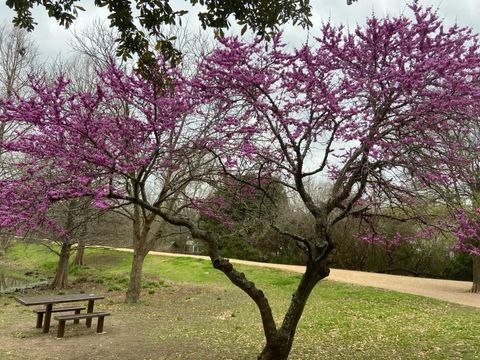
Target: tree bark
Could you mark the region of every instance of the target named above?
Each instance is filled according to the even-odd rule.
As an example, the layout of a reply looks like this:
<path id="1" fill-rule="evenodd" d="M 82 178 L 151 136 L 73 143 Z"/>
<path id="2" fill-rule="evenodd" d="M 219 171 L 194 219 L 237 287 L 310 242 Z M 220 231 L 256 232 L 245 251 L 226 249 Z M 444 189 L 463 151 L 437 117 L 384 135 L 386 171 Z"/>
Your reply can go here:
<path id="1" fill-rule="evenodd" d="M 0 140 L 4 140 L 5 135 L 5 131 L 6 123 L 1 123 L 0 126 Z M 7 97 L 12 95 L 8 95 L 8 90 L 7 93 Z"/>
<path id="2" fill-rule="evenodd" d="M 265 346 L 260 354 L 258 355 L 257 360 L 284 360 L 288 359 L 288 354 L 289 352 L 281 351 L 280 346 L 275 346 L 274 344 L 270 344 Z"/>
<path id="3" fill-rule="evenodd" d="M 8 249 L 12 246 L 13 242 L 13 236 L 12 236 L 8 234 L 0 234 L 0 257 L 5 256 L 7 253 Z"/>
<path id="4" fill-rule="evenodd" d="M 62 245 L 58 263 L 55 277 L 51 285 L 51 289 L 63 289 L 68 286 L 68 265 L 70 254 L 71 244 L 67 243 L 63 243 Z"/>
<path id="5" fill-rule="evenodd" d="M 84 259 L 85 243 L 83 239 L 79 239 L 78 244 L 76 251 L 76 255 L 74 260 L 74 264 L 80 266 L 85 266 Z"/>
<path id="6" fill-rule="evenodd" d="M 157 238 L 156 235 L 149 237 L 149 236 L 153 221 L 155 220 L 156 214 L 152 212 L 148 213 L 143 212 L 138 205 L 134 205 L 133 214 L 133 219 L 132 223 L 133 227 L 133 244 L 134 252 L 129 282 L 125 300 L 128 303 L 132 304 L 138 302 L 140 298 L 143 265 L 145 257 L 152 248 L 155 243 Z"/>
<path id="7" fill-rule="evenodd" d="M 142 270 L 145 257 L 145 254 L 139 253 L 135 251 L 134 253 L 131 270 L 128 288 L 126 295 L 126 303 L 137 303 L 140 298 L 141 285 L 142 275 Z"/>
<path id="8" fill-rule="evenodd" d="M 293 294 L 291 302 L 283 321 L 282 325 L 279 329 L 276 338 L 272 343 L 268 341 L 262 351 L 258 356 L 258 360 L 287 360 L 291 350 L 297 327 L 304 310 L 306 304 L 311 292 L 318 282 L 329 275 L 330 270 L 326 264 L 322 262 L 308 266 L 295 293 Z"/>
<path id="9" fill-rule="evenodd" d="M 473 282 L 471 290 L 472 293 L 480 293 L 480 256 L 473 256 Z"/>
<path id="10" fill-rule="evenodd" d="M 4 273 L 2 272 L 0 272 L 0 291 L 2 291 L 8 288 L 7 287 L 7 286 Z"/>

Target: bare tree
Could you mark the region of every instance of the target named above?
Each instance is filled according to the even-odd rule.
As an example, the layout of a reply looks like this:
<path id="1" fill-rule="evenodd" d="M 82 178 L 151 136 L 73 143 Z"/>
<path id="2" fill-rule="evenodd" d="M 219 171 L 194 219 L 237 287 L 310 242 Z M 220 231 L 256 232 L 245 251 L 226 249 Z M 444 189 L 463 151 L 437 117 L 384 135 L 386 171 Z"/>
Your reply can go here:
<path id="1" fill-rule="evenodd" d="M 26 86 L 28 82 L 28 76 L 38 65 L 38 52 L 37 48 L 31 39 L 30 39 L 26 30 L 10 27 L 12 26 L 0 25 L 0 93 L 2 97 L 9 97 L 22 91 Z M 3 139 L 8 130 L 3 122 L 0 126 L 0 139 Z"/>
<path id="2" fill-rule="evenodd" d="M 9 25 L 4 24 L 0 26 L 0 97 L 7 98 L 20 93 L 25 89 L 28 82 L 28 75 L 38 66 L 38 53 L 37 48 L 28 35 L 26 30 L 15 28 Z M 13 233 L 9 231 L 3 231 L 0 227 L 0 256 L 4 255 L 13 242 Z M 3 122 L 0 125 L 0 141 L 2 141 L 13 132 L 17 124 L 13 123 L 7 124 Z M 0 176 L 4 176 L 9 170 L 8 161 L 8 156 L 0 151 Z"/>

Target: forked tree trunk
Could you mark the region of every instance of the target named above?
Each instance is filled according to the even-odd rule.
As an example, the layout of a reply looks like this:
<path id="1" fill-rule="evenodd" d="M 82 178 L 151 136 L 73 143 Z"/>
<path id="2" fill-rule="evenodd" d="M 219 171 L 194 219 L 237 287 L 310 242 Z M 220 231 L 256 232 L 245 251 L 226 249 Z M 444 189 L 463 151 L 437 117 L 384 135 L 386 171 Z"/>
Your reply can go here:
<path id="1" fill-rule="evenodd" d="M 76 251 L 76 255 L 74 260 L 74 264 L 80 266 L 81 266 L 85 265 L 84 261 L 85 243 L 83 239 L 79 239 L 78 244 Z"/>
<path id="2" fill-rule="evenodd" d="M 328 276 L 330 271 L 326 264 L 319 264 L 307 268 L 297 289 L 293 296 L 288 310 L 285 316 L 282 324 L 272 342 L 268 340 L 262 351 L 258 356 L 258 360 L 287 360 L 291 350 L 297 327 L 308 299 L 313 289 L 318 282 Z"/>
<path id="3" fill-rule="evenodd" d="M 291 300 L 289 308 L 286 313 L 281 327 L 277 328 L 269 302 L 263 291 L 247 278 L 244 273 L 237 271 L 228 259 L 221 257 L 218 250 L 218 242 L 212 233 L 199 228 L 195 223 L 187 219 L 174 216 L 163 212 L 159 214 L 165 220 L 173 225 L 187 227 L 194 238 L 204 241 L 208 248 L 208 253 L 214 268 L 224 273 L 229 280 L 247 294 L 255 303 L 260 312 L 266 344 L 257 359 L 262 360 L 286 360 L 290 353 L 298 323 L 302 315 L 305 305 L 312 290 L 319 281 L 328 276 L 330 271 L 327 265 L 327 259 L 334 247 L 329 234 L 325 229 L 324 222 L 318 221 L 316 225 L 316 232 L 326 241 L 318 242 L 313 252 L 310 246 L 306 247 L 309 257 L 306 270 Z"/>
<path id="4" fill-rule="evenodd" d="M 471 290 L 471 292 L 476 293 L 480 293 L 480 256 L 473 256 L 473 282 Z"/>
<path id="5" fill-rule="evenodd" d="M 71 232 L 74 228 L 75 221 L 74 212 L 77 205 L 77 200 L 71 199 L 67 205 L 65 228 L 69 233 L 69 235 L 64 237 L 62 243 L 60 254 L 55 277 L 51 285 L 51 288 L 56 289 L 62 289 L 68 286 L 68 267 L 72 244 L 71 240 Z"/>
<path id="6" fill-rule="evenodd" d="M 55 277 L 51 285 L 51 289 L 62 289 L 68 286 L 68 266 L 71 248 L 71 244 L 63 243 L 62 245 L 58 263 Z"/>
<path id="7" fill-rule="evenodd" d="M 136 303 L 139 301 L 140 297 L 141 288 L 142 272 L 144 260 L 146 255 L 142 253 L 140 253 L 135 250 L 133 258 L 128 288 L 126 295 L 126 303 Z"/>
<path id="8" fill-rule="evenodd" d="M 143 264 L 146 256 L 153 246 L 156 240 L 156 236 L 150 237 L 149 236 L 152 224 L 155 219 L 156 215 L 151 213 L 146 216 L 140 211 L 140 207 L 134 204 L 133 219 L 133 244 L 134 252 L 129 282 L 125 300 L 128 303 L 132 304 L 138 302 L 140 298 L 141 289 Z"/>
<path id="9" fill-rule="evenodd" d="M 210 241 L 209 246 L 209 253 L 213 266 L 224 273 L 233 283 L 249 295 L 256 304 L 261 314 L 266 343 L 262 351 L 258 356 L 257 360 L 286 360 L 291 350 L 297 327 L 307 301 L 313 289 L 318 282 L 329 275 L 330 270 L 323 260 L 313 261 L 308 264 L 305 272 L 293 296 L 289 307 L 284 317 L 282 325 L 277 329 L 269 303 L 262 290 L 258 289 L 255 284 L 247 279 L 244 273 L 238 272 L 228 260 L 219 256 L 217 245 Z M 205 235 L 205 239 L 210 240 L 209 235 Z"/>

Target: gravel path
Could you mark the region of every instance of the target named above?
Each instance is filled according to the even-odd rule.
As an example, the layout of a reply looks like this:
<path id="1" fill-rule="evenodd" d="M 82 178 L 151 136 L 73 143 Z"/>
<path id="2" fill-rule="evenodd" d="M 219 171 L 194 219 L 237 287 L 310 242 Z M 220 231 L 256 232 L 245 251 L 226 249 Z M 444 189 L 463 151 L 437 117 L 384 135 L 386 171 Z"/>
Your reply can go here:
<path id="1" fill-rule="evenodd" d="M 406 293 L 424 296 L 469 306 L 480 308 L 480 294 L 476 294 L 470 293 L 471 283 L 464 281 L 445 280 L 403 276 L 337 269 L 332 269 L 328 279 L 330 280 L 391 290 Z M 276 264 L 230 259 L 232 263 L 271 268 L 294 272 L 303 273 L 305 269 L 304 266 Z M 210 260 L 207 256 L 168 253 L 151 251 L 149 254 L 155 255 L 189 257 Z M 116 250 L 123 251 L 132 252 L 132 249 L 122 248 L 116 248 Z"/>

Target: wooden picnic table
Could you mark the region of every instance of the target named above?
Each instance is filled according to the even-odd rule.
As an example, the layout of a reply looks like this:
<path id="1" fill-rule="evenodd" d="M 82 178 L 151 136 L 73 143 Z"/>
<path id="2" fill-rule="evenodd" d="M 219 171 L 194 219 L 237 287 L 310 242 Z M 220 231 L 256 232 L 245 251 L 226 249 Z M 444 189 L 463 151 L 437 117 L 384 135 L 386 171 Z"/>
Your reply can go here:
<path id="1" fill-rule="evenodd" d="M 51 315 L 54 304 L 67 303 L 73 302 L 88 301 L 87 309 L 87 313 L 93 313 L 94 304 L 95 300 L 104 299 L 104 296 L 100 295 L 92 294 L 69 294 L 67 295 L 36 296 L 27 297 L 19 296 L 14 297 L 16 301 L 26 306 L 40 305 L 44 305 L 46 306 L 44 322 L 43 327 L 43 333 L 48 333 L 50 327 Z M 86 325 L 90 327 L 92 319 L 86 319 Z"/>

